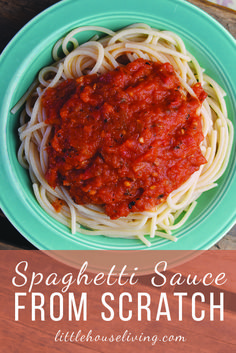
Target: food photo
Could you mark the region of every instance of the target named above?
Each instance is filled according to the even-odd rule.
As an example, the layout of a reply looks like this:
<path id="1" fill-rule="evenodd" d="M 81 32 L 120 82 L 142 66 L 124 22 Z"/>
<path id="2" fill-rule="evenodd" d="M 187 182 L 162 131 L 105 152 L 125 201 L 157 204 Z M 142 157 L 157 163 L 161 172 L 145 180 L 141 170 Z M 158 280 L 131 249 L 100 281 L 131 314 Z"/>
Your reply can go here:
<path id="1" fill-rule="evenodd" d="M 236 219 L 235 198 L 236 194 L 235 107 L 236 85 L 234 65 L 235 39 L 226 28 L 210 15 L 190 2 L 178 0 L 158 1 L 149 0 L 145 5 L 131 1 L 127 4 L 123 1 L 119 3 L 119 10 L 106 1 L 98 6 L 96 0 L 89 9 L 83 1 L 60 1 L 44 10 L 25 25 L 14 37 L 2 52 L 0 69 L 3 80 L 1 100 L 1 210 L 16 230 L 34 247 L 44 250 L 56 249 L 75 250 L 200 250 L 209 249 L 222 239 L 233 227 Z"/>
<path id="2" fill-rule="evenodd" d="M 0 1 L 1 54 L 0 59 L 0 223 L 1 322 L 0 326 L 1 348 L 3 352 L 65 353 L 177 352 L 206 353 L 235 351 L 236 303 L 235 259 L 236 241 L 236 79 L 235 61 L 236 53 L 236 0 L 121 0 L 117 2 L 106 0 L 20 0 Z"/>

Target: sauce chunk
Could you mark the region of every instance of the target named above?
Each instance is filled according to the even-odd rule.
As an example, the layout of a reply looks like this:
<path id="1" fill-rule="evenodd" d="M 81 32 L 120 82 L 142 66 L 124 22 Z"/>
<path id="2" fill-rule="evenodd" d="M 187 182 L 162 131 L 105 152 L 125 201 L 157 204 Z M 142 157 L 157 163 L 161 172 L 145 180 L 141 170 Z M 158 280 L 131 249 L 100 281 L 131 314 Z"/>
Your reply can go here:
<path id="1" fill-rule="evenodd" d="M 184 183 L 206 161 L 199 146 L 203 138 L 201 118 L 198 112 L 206 95 L 199 83 L 192 88 L 198 97 L 191 97 L 183 88 L 172 66 L 168 63 L 160 63 L 138 59 L 133 62 L 102 75 L 86 75 L 75 80 L 69 79 L 52 88 L 47 89 L 42 100 L 47 116 L 46 122 L 54 127 L 48 148 L 48 168 L 46 174 L 47 181 L 53 187 L 64 185 L 75 202 L 79 204 L 93 204 L 102 205 L 107 215 L 114 219 L 127 215 L 131 212 L 149 210 L 165 200 L 170 193 Z"/>

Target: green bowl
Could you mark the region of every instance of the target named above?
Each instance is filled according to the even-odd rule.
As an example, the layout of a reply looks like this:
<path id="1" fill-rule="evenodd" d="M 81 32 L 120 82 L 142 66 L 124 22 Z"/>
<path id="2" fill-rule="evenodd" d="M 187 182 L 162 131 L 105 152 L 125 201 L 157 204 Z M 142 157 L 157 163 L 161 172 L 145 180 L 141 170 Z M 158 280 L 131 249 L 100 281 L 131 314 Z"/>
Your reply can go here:
<path id="1" fill-rule="evenodd" d="M 81 234 L 71 235 L 70 230 L 53 219 L 39 206 L 34 196 L 31 183 L 27 172 L 19 164 L 17 160 L 17 150 L 19 143 L 17 132 L 19 122 L 17 114 L 13 115 L 9 112 L 35 78 L 40 68 L 52 62 L 51 52 L 54 44 L 57 40 L 70 30 L 76 27 L 86 25 L 95 25 L 107 27 L 114 30 L 136 22 L 144 22 L 159 29 L 171 30 L 181 36 L 190 52 L 195 55 L 202 67 L 206 68 L 206 73 L 217 81 L 227 93 L 227 107 L 229 115 L 235 127 L 236 111 L 235 103 L 236 99 L 235 40 L 218 22 L 200 9 L 185 1 L 179 0 L 148 0 L 144 2 L 137 0 L 121 0 L 117 3 L 107 0 L 90 0 L 89 4 L 81 0 L 64 0 L 49 8 L 30 21 L 12 40 L 3 52 L 0 58 L 0 74 L 1 80 L 0 93 L 0 139 L 1 143 L 0 158 L 1 167 L 0 172 L 0 205 L 5 214 L 18 231 L 35 246 L 42 250 L 87 249 L 139 250 L 147 248 L 139 240 L 117 239 L 101 236 L 86 236 Z M 236 195 L 236 146 L 234 141 L 231 157 L 226 171 L 218 182 L 218 187 L 207 192 L 201 196 L 193 213 L 184 226 L 175 233 L 179 241 L 175 242 L 157 238 L 152 240 L 151 250 L 194 250 L 207 249 L 217 242 L 233 225 L 236 219 L 235 199 Z M 89 39 L 83 36 L 82 41 Z"/>

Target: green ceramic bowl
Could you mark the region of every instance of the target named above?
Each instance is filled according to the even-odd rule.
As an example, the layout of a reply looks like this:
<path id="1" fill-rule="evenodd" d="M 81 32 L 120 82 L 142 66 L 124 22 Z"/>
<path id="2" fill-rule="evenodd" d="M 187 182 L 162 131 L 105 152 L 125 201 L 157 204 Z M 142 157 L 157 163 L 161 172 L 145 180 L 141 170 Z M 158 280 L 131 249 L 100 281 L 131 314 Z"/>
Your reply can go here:
<path id="1" fill-rule="evenodd" d="M 187 47 L 197 58 L 208 74 L 214 78 L 227 92 L 227 106 L 230 118 L 235 126 L 236 114 L 236 75 L 235 64 L 236 48 L 234 38 L 214 19 L 198 8 L 185 1 L 179 0 L 149 0 L 145 1 L 133 0 L 121 0 L 117 3 L 107 0 L 90 0 L 89 3 L 83 0 L 64 0 L 49 8 L 29 22 L 12 40 L 1 55 L 0 62 L 1 91 L 0 98 L 0 139 L 1 143 L 0 156 L 0 190 L 1 208 L 18 231 L 34 245 L 40 249 L 123 249 L 138 250 L 147 248 L 138 240 L 116 239 L 100 236 L 95 237 L 78 234 L 71 236 L 70 230 L 53 219 L 42 210 L 35 199 L 28 173 L 19 165 L 16 155 L 19 142 L 17 133 L 18 121 L 18 116 L 10 113 L 11 109 L 35 78 L 40 68 L 52 62 L 51 51 L 54 44 L 57 40 L 70 30 L 78 26 L 87 25 L 95 25 L 104 26 L 114 30 L 136 22 L 144 22 L 156 28 L 174 31 L 182 37 Z M 174 234 L 179 238 L 175 243 L 161 239 L 153 239 L 151 250 L 184 250 L 189 249 L 194 250 L 207 249 L 219 240 L 233 225 L 236 219 L 235 199 L 236 195 L 236 148 L 235 141 L 228 167 L 224 175 L 219 181 L 218 187 L 202 195 L 191 217 L 183 227 Z"/>

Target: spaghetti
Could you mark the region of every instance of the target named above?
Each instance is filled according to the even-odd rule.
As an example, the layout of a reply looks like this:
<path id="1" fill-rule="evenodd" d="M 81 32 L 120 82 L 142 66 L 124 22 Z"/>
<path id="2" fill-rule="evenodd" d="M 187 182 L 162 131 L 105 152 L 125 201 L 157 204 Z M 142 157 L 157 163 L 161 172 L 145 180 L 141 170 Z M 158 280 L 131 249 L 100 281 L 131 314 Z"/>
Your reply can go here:
<path id="1" fill-rule="evenodd" d="M 195 207 L 197 198 L 205 191 L 217 186 L 216 181 L 223 174 L 228 162 L 233 139 L 233 126 L 228 118 L 224 97 L 225 93 L 219 85 L 204 73 L 196 59 L 187 51 L 183 42 L 176 34 L 168 31 L 160 31 L 152 28 L 145 24 L 135 24 L 116 32 L 101 27 L 91 26 L 77 28 L 55 44 L 53 51 L 54 64 L 42 69 L 38 75 L 38 79 L 13 109 L 15 113 L 25 102 L 25 107 L 21 114 L 20 121 L 19 135 L 22 142 L 18 152 L 18 159 L 23 166 L 29 169 L 35 195 L 39 203 L 46 212 L 60 222 L 71 228 L 72 235 L 78 232 L 88 235 L 102 235 L 112 237 L 138 238 L 147 245 L 152 245 L 144 236 L 149 234 L 151 238 L 160 237 L 176 241 L 176 237 L 171 233 L 186 222 Z M 58 185 L 54 188 L 50 186 L 45 176 L 48 169 L 48 144 L 52 135 L 53 125 L 47 123 L 47 114 L 42 102 L 42 98 L 49 87 L 56 87 L 66 80 L 94 74 L 103 75 L 110 71 L 122 66 L 121 62 L 134 62 L 139 59 L 161 63 L 170 63 L 173 67 L 183 89 L 192 97 L 197 97 L 193 87 L 199 82 L 208 96 L 202 104 L 200 113 L 202 126 L 203 140 L 200 145 L 201 151 L 207 162 L 202 164 L 180 187 L 170 193 L 165 200 L 151 209 L 140 212 L 131 212 L 127 216 L 116 219 L 110 219 L 101 205 L 91 204 L 80 205 L 75 202 L 65 186 Z M 105 34 L 101 39 L 97 34 L 90 40 L 83 44 L 79 44 L 76 38 L 79 33 L 84 31 L 92 31 Z M 67 50 L 72 43 L 73 51 Z M 60 59 L 61 51 L 65 57 Z"/>

